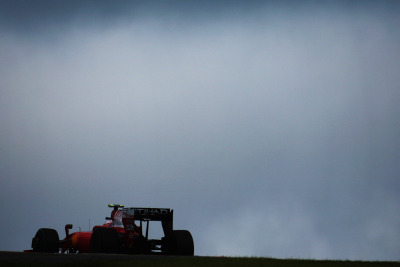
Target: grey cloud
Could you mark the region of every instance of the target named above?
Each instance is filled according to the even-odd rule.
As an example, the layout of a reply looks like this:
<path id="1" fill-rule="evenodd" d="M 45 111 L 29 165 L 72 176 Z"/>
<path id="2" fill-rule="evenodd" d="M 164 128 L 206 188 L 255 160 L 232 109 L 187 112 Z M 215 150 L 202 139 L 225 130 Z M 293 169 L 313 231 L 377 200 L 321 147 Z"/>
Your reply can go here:
<path id="1" fill-rule="evenodd" d="M 134 21 L 122 16 L 110 27 L 77 27 L 78 23 L 72 19 L 61 36 L 47 43 L 38 36 L 32 39 L 8 32 L 1 37 L 0 111 L 1 135 L 1 201 L 14 204 L 2 209 L 2 218 L 11 217 L 22 234 L 14 239 L 2 230 L 8 241 L 0 243 L 1 250 L 20 250 L 29 248 L 30 238 L 39 227 L 54 227 L 62 234 L 64 224 L 69 223 L 86 228 L 89 222 L 100 224 L 109 211 L 105 206 L 108 202 L 123 202 L 127 205 L 166 206 L 176 209 L 176 228 L 190 228 L 195 238 L 196 253 L 202 255 L 246 255 L 282 257 L 396 260 L 399 235 L 398 175 L 399 141 L 399 77 L 398 31 L 387 7 L 378 5 L 377 13 L 367 7 L 358 9 L 355 16 L 326 9 L 315 8 L 312 16 L 283 9 L 263 9 L 237 15 L 233 12 L 210 20 L 198 18 L 200 22 L 177 27 L 188 20 L 184 17 L 167 16 L 161 19 L 148 15 Z M 386 11 L 387 19 L 380 17 Z"/>

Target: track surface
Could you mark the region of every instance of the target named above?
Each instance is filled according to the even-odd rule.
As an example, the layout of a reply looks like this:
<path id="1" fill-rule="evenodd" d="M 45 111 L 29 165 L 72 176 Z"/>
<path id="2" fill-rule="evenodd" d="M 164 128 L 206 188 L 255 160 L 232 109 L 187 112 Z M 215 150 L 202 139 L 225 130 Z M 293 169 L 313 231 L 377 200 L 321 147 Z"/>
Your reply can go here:
<path id="1" fill-rule="evenodd" d="M 111 261 L 138 260 L 152 260 L 164 258 L 170 258 L 175 256 L 157 255 L 136 255 L 114 254 L 91 254 L 87 253 L 77 254 L 46 253 L 20 252 L 10 252 L 0 251 L 0 263 L 4 262 L 11 263 L 22 263 L 26 262 L 37 263 L 67 263 L 76 262 Z"/>

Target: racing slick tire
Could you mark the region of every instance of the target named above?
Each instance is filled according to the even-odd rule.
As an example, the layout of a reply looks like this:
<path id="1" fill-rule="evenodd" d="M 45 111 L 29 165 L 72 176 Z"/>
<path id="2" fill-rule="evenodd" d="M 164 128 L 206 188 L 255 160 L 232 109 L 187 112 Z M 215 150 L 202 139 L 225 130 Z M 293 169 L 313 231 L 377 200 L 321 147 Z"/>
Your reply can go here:
<path id="1" fill-rule="evenodd" d="M 95 230 L 94 230 L 91 237 L 90 244 L 90 252 L 93 253 L 118 253 L 119 251 L 119 242 L 118 235 L 115 229 L 111 228 L 99 228 Z"/>
<path id="2" fill-rule="evenodd" d="M 32 240 L 32 248 L 34 252 L 39 252 L 58 253 L 59 251 L 59 237 L 57 231 L 53 229 L 47 228 L 40 228 L 37 232 L 35 236 Z"/>
<path id="3" fill-rule="evenodd" d="M 165 244 L 165 252 L 170 255 L 185 255 L 190 256 L 194 255 L 194 244 L 192 236 L 190 232 L 186 230 L 174 230 L 172 234 L 168 236 L 166 236 L 164 240 Z"/>

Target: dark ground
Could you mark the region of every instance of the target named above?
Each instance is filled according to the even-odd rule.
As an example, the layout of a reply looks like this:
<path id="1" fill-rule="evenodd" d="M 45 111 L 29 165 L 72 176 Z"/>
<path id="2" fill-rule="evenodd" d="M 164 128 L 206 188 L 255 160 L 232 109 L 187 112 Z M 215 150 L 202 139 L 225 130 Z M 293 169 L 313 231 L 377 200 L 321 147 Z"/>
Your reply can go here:
<path id="1" fill-rule="evenodd" d="M 12 263 L 25 263 L 29 262 L 38 263 L 71 263 L 75 262 L 110 261 L 140 260 L 149 260 L 153 259 L 170 258 L 174 256 L 156 255 L 137 255 L 115 254 L 92 254 L 88 253 L 76 254 L 46 253 L 20 252 L 14 252 L 0 251 L 0 265 L 5 262 Z"/>
<path id="2" fill-rule="evenodd" d="M 291 259 L 281 259 L 245 257 L 241 258 L 229 257 L 178 256 L 154 255 L 137 255 L 115 254 L 71 254 L 49 253 L 17 252 L 10 252 L 0 251 L 0 267 L 10 266 L 17 267 L 65 266 L 63 267 L 74 266 L 99 267 L 108 266 L 124 267 L 131 266 L 156 267 L 181 267 L 185 266 L 196 267 L 211 267 L 215 266 L 222 267 L 226 266 L 233 267 L 240 266 L 256 267 L 260 266 L 281 267 L 340 267 L 346 266 L 353 267 L 357 267 L 400 266 L 400 262 L 384 262 L 329 260 L 313 260 Z"/>

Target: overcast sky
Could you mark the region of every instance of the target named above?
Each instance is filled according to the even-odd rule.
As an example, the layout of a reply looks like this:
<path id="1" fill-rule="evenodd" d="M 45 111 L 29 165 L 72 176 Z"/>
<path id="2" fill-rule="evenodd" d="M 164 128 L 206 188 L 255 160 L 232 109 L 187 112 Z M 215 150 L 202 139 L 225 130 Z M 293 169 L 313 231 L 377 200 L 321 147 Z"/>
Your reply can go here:
<path id="1" fill-rule="evenodd" d="M 396 1 L 309 1 L 299 2 L 183 1 L 119 1 L 4 1 L 0 2 L 0 191 L 1 209 L 0 250 L 19 251 L 30 248 L 31 239 L 39 227 L 55 228 L 64 239 L 63 228 L 66 223 L 74 224 L 74 230 L 87 230 L 89 225 L 102 224 L 109 214 L 108 203 L 119 203 L 131 206 L 165 207 L 175 209 L 175 229 L 190 229 L 194 238 L 196 255 L 252 256 L 288 258 L 400 260 L 400 11 L 400 3 Z"/>

